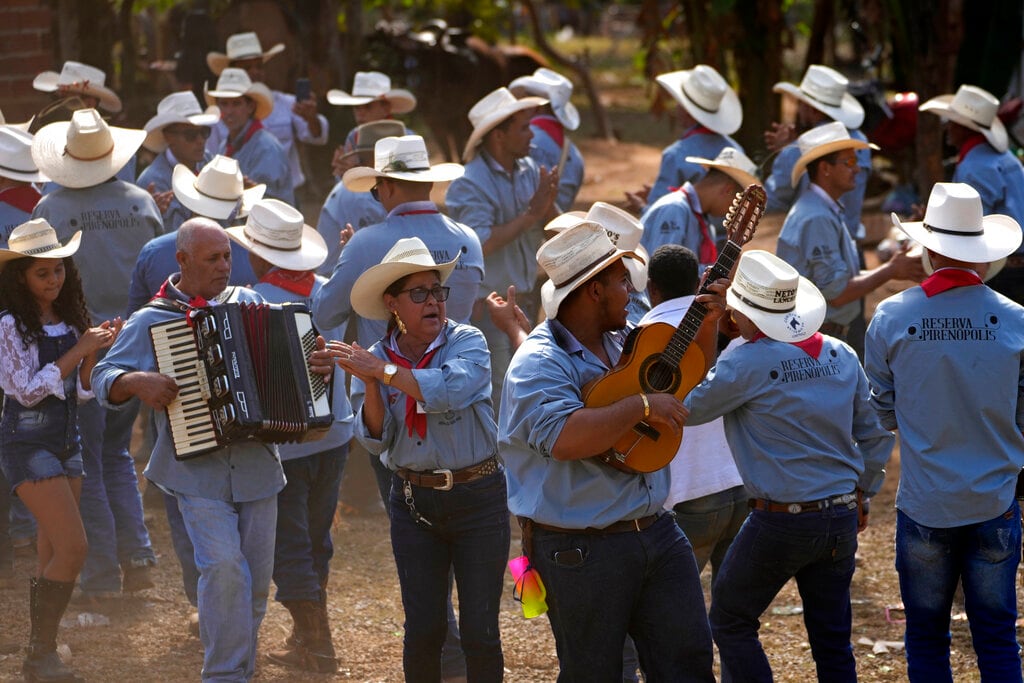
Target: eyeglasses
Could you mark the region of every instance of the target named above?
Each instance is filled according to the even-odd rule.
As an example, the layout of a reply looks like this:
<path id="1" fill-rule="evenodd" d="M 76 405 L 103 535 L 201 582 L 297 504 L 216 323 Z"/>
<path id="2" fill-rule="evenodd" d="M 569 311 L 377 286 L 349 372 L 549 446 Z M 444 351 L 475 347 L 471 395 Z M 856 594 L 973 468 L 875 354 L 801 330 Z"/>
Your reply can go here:
<path id="1" fill-rule="evenodd" d="M 844 159 L 836 159 L 833 165 L 844 165 L 851 169 L 859 167 L 858 161 L 856 156 L 851 156 Z"/>
<path id="2" fill-rule="evenodd" d="M 197 126 L 199 127 L 179 128 L 171 128 L 165 129 L 165 133 L 180 136 L 189 142 L 194 141 L 198 138 L 205 140 L 209 138 L 212 132 L 210 127 L 206 126 Z"/>
<path id="3" fill-rule="evenodd" d="M 417 304 L 424 303 L 430 294 L 438 302 L 445 302 L 449 296 L 450 291 L 450 287 L 444 286 L 436 285 L 429 289 L 422 287 L 418 287 L 400 291 L 399 294 L 404 293 L 408 293 L 412 302 Z"/>

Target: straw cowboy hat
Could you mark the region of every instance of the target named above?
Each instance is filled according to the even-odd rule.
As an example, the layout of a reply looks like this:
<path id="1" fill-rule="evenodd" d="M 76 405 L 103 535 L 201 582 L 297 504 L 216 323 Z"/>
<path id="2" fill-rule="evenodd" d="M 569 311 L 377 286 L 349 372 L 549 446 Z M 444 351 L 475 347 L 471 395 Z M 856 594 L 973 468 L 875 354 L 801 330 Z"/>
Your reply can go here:
<path id="1" fill-rule="evenodd" d="M 864 110 L 860 103 L 847 92 L 848 79 L 834 69 L 821 65 L 810 65 L 807 70 L 799 86 L 786 82 L 776 83 L 773 87 L 774 92 L 787 94 L 821 112 L 850 129 L 859 128 L 864 121 Z"/>
<path id="2" fill-rule="evenodd" d="M 103 120 L 96 109 L 82 109 L 74 112 L 70 121 L 50 123 L 35 134 L 32 144 L 32 156 L 38 168 L 55 183 L 70 188 L 82 188 L 94 186 L 115 176 L 128 162 L 138 150 L 146 135 L 145 131 L 110 126 Z"/>
<path id="3" fill-rule="evenodd" d="M 27 132 L 35 117 L 30 118 L 29 120 L 21 123 L 6 122 L 5 118 L 2 111 L 0 111 L 0 126 L 4 126 L 21 130 Z"/>
<path id="4" fill-rule="evenodd" d="M 355 148 L 345 153 L 342 158 L 356 154 L 374 151 L 377 141 L 389 137 L 400 137 L 406 134 L 405 125 L 399 121 L 391 119 L 384 119 L 360 125 L 354 129 L 355 137 Z"/>
<path id="5" fill-rule="evenodd" d="M 28 257 L 54 259 L 61 259 L 72 255 L 77 252 L 80 245 L 82 234 L 81 230 L 74 233 L 65 245 L 60 244 L 55 229 L 43 218 L 37 218 L 17 226 L 10 234 L 7 249 L 0 249 L 0 270 L 8 261 Z"/>
<path id="6" fill-rule="evenodd" d="M 1014 253 L 1022 242 L 1021 226 L 1012 217 L 996 214 L 983 216 L 983 208 L 980 196 L 975 189 L 965 183 L 936 183 L 932 189 L 923 221 L 911 222 L 902 222 L 895 213 L 891 214 L 893 224 L 925 248 L 950 258 L 969 263 L 990 263 Z"/>
<path id="7" fill-rule="evenodd" d="M 851 138 L 845 125 L 839 122 L 832 122 L 811 128 L 796 139 L 801 155 L 794 165 L 791 174 L 791 183 L 793 187 L 797 187 L 801 176 L 810 162 L 836 151 L 847 149 L 879 149 L 873 144 Z"/>
<path id="8" fill-rule="evenodd" d="M 577 211 L 560 215 L 548 223 L 544 229 L 553 233 L 560 233 L 583 222 L 597 223 L 604 228 L 609 238 L 617 248 L 635 253 L 636 258 L 623 259 L 630 274 L 631 282 L 636 291 L 643 291 L 647 286 L 647 265 L 650 259 L 647 250 L 640 244 L 643 233 L 643 225 L 631 214 L 613 205 L 598 200 L 586 213 Z"/>
<path id="9" fill-rule="evenodd" d="M 473 129 L 463 151 L 463 160 L 466 164 L 474 157 L 477 145 L 481 142 L 484 136 L 499 124 L 516 113 L 547 104 L 549 100 L 539 97 L 529 96 L 518 99 L 506 88 L 500 87 L 482 98 L 470 109 L 468 116 Z"/>
<path id="10" fill-rule="evenodd" d="M 61 72 L 48 71 L 38 74 L 33 81 L 33 89 L 44 92 L 55 92 L 59 91 L 95 97 L 98 101 L 101 108 L 111 113 L 119 113 L 123 106 L 117 94 L 105 86 L 105 73 L 101 70 L 88 65 L 73 61 L 66 61 L 63 66 Z"/>
<path id="11" fill-rule="evenodd" d="M 617 248 L 602 225 L 587 220 L 565 230 L 540 246 L 536 255 L 539 266 L 547 273 L 549 278 L 541 287 L 541 301 L 547 318 L 557 318 L 559 306 L 569 294 L 609 265 L 624 257 L 631 259 L 639 258 L 634 251 Z"/>
<path id="12" fill-rule="evenodd" d="M 392 88 L 391 81 L 387 75 L 379 72 L 356 72 L 351 94 L 339 89 L 332 89 L 327 92 L 327 99 L 330 104 L 340 106 L 357 106 L 367 104 L 378 99 L 386 100 L 391 103 L 392 113 L 401 114 L 407 113 L 415 109 L 417 102 L 415 97 L 409 90 Z"/>
<path id="13" fill-rule="evenodd" d="M 252 82 L 245 70 L 228 67 L 221 72 L 214 90 L 206 90 L 208 84 L 204 85 L 204 93 L 208 106 L 216 105 L 216 98 L 235 98 L 243 96 L 248 97 L 256 103 L 256 107 L 253 117 L 260 120 L 269 116 L 273 109 L 273 97 L 271 92 L 264 83 Z"/>
<path id="14" fill-rule="evenodd" d="M 226 41 L 226 53 L 214 52 L 208 53 L 206 58 L 208 66 L 213 73 L 218 76 L 228 67 L 232 61 L 260 58 L 265 63 L 278 54 L 284 51 L 285 47 L 283 43 L 276 44 L 267 51 L 263 51 L 257 34 L 253 32 L 247 32 L 231 35 Z"/>
<path id="15" fill-rule="evenodd" d="M 32 135 L 18 128 L 6 125 L 0 125 L 0 177 L 23 182 L 45 182 L 49 179 L 38 169 L 32 157 L 31 149 L 33 140 Z"/>
<path id="16" fill-rule="evenodd" d="M 576 130 L 580 123 L 580 116 L 576 107 L 571 103 L 570 99 L 573 89 L 573 84 L 568 78 L 548 68 L 540 67 L 532 75 L 524 76 L 515 79 L 508 86 L 513 93 L 520 89 L 524 91 L 529 95 L 538 96 L 548 100 L 556 118 L 567 130 Z"/>
<path id="17" fill-rule="evenodd" d="M 405 135 L 400 137 L 388 137 L 377 141 L 375 147 L 375 159 L 373 168 L 362 166 L 349 169 L 341 178 L 345 188 L 355 192 L 366 192 L 371 190 L 381 178 L 418 182 L 448 182 L 464 175 L 464 167 L 455 163 L 442 163 L 431 167 L 423 137 L 415 135 Z"/>
<path id="18" fill-rule="evenodd" d="M 385 320 L 392 315 L 383 302 L 384 291 L 397 281 L 407 276 L 421 272 L 438 271 L 441 284 L 445 283 L 455 267 L 458 257 L 449 262 L 437 264 L 424 243 L 417 237 L 399 239 L 395 244 L 384 256 L 381 263 L 366 270 L 353 284 L 350 295 L 352 306 L 356 313 L 366 319 Z"/>
<path id="19" fill-rule="evenodd" d="M 687 156 L 685 160 L 692 163 L 696 163 L 708 168 L 718 169 L 733 179 L 741 188 L 745 188 L 752 184 L 759 184 L 758 174 L 758 167 L 742 152 L 732 147 L 725 147 L 719 153 L 714 160 L 693 156 Z"/>
<path id="20" fill-rule="evenodd" d="M 803 277 L 790 265 L 770 252 L 758 250 L 742 253 L 733 282 L 726 293 L 728 306 L 744 314 L 768 337 L 783 342 L 799 342 L 811 337 L 821 327 L 828 307 L 824 297 L 811 281 Z"/>
<path id="21" fill-rule="evenodd" d="M 328 249 L 326 243 L 316 229 L 304 224 L 303 213 L 278 199 L 264 199 L 255 203 L 248 215 L 245 225 L 226 228 L 228 237 L 248 251 L 279 268 L 294 271 L 308 271 L 319 267 L 327 259 Z"/>
<path id="22" fill-rule="evenodd" d="M 743 114 L 738 96 L 721 75 L 711 66 L 701 64 L 690 70 L 682 70 L 659 75 L 656 80 L 698 123 L 722 135 L 731 135 L 741 127 Z"/>
<path id="23" fill-rule="evenodd" d="M 191 91 L 173 92 L 158 103 L 157 114 L 145 124 L 144 129 L 147 134 L 142 146 L 155 153 L 163 152 L 167 148 L 167 143 L 162 133 L 164 128 L 173 124 L 185 124 L 210 127 L 214 125 L 219 121 L 220 115 L 219 109 L 215 106 L 210 107 L 204 112 L 196 96 Z"/>
<path id="24" fill-rule="evenodd" d="M 991 93 L 972 85 L 961 85 L 954 96 L 948 94 L 935 97 L 927 101 L 919 107 L 919 111 L 927 111 L 945 118 L 982 134 L 993 148 L 1002 153 L 1008 149 L 1008 135 L 1004 125 L 997 115 L 999 102 Z"/>
<path id="25" fill-rule="evenodd" d="M 172 175 L 172 187 L 175 197 L 187 208 L 196 214 L 217 220 L 226 220 L 234 214 L 238 217 L 246 215 L 254 204 L 262 198 L 267 187 L 263 183 L 247 189 L 244 188 L 243 177 L 236 159 L 221 155 L 217 155 L 200 170 L 198 176 L 183 164 L 176 165 Z"/>

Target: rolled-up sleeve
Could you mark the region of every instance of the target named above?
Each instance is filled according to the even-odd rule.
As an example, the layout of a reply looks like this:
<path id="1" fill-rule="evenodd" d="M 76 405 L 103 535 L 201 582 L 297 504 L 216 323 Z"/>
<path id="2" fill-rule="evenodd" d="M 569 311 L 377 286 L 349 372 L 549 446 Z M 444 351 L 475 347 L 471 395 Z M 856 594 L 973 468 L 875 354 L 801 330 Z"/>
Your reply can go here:
<path id="1" fill-rule="evenodd" d="M 565 368 L 547 358 L 538 358 L 536 363 L 518 364 L 506 376 L 503 389 L 502 416 L 502 430 L 511 439 L 519 440 L 531 450 L 549 458 L 568 418 L 576 411 L 585 407 L 579 389 L 579 378 Z"/>

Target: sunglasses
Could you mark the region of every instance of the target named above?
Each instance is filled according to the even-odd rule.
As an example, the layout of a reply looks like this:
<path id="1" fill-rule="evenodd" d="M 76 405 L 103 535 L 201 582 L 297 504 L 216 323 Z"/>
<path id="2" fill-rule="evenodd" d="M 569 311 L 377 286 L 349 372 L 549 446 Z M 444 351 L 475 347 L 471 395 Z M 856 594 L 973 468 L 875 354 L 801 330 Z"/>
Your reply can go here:
<path id="1" fill-rule="evenodd" d="M 418 304 L 424 303 L 427 299 L 428 295 L 432 296 L 438 302 L 445 302 L 449 296 L 450 291 L 450 287 L 444 286 L 436 285 L 431 288 L 418 287 L 400 291 L 399 294 L 404 293 L 408 293 L 412 302 Z"/>
<path id="2" fill-rule="evenodd" d="M 852 169 L 858 167 L 858 161 L 855 156 L 851 156 L 844 159 L 837 159 L 834 163 L 834 165 L 844 165 Z"/>
<path id="3" fill-rule="evenodd" d="M 179 136 L 190 142 L 200 138 L 204 140 L 208 139 L 212 132 L 210 127 L 204 126 L 199 127 L 181 128 L 173 128 L 165 129 L 165 133 Z"/>
<path id="4" fill-rule="evenodd" d="M 377 185 L 374 185 L 370 190 L 370 194 L 375 201 L 380 202 L 380 198 Z"/>

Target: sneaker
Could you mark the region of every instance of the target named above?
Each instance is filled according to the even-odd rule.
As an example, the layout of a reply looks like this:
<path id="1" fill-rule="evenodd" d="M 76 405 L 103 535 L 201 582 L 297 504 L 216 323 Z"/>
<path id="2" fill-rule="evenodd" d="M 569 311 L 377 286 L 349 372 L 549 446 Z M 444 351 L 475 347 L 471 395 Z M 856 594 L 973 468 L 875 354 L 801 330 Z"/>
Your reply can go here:
<path id="1" fill-rule="evenodd" d="M 126 568 L 123 572 L 122 583 L 122 593 L 133 593 L 155 587 L 155 583 L 152 576 L 152 567 L 148 565 L 136 566 Z"/>

